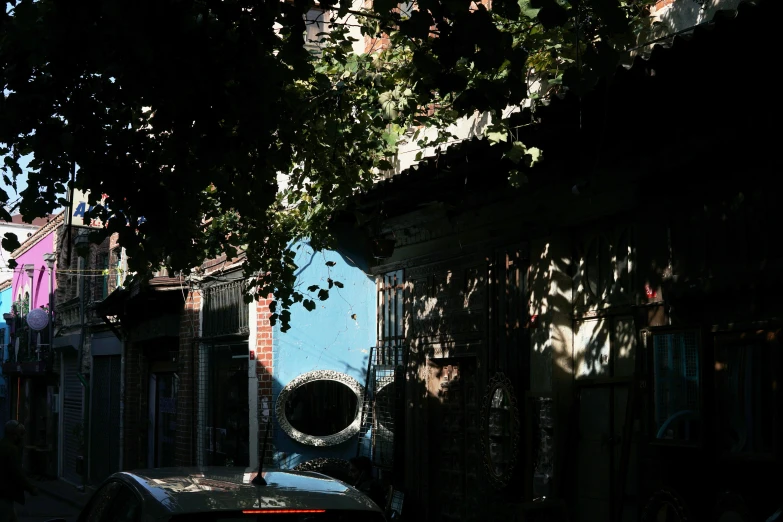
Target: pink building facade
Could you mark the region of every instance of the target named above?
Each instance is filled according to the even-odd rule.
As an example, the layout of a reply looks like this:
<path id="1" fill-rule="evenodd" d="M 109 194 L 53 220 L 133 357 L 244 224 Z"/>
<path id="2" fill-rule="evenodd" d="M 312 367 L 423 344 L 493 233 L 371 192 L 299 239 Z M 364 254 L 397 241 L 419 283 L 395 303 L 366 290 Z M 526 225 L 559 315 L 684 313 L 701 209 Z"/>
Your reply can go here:
<path id="1" fill-rule="evenodd" d="M 49 306 L 49 278 L 47 265 L 44 259 L 44 254 L 55 252 L 55 233 L 53 228 L 36 242 L 32 244 L 26 244 L 16 252 L 24 251 L 15 258 L 17 265 L 14 271 L 12 287 L 13 302 L 17 304 L 20 300 L 31 302 L 30 310 Z M 34 266 L 33 276 L 31 279 L 24 267 L 30 263 Z"/>

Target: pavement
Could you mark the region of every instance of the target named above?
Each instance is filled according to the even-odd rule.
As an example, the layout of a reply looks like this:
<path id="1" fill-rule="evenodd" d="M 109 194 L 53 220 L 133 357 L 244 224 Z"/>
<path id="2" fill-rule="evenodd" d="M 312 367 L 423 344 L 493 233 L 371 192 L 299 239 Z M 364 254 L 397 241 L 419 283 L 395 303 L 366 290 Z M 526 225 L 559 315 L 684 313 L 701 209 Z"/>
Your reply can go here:
<path id="1" fill-rule="evenodd" d="M 17 505 L 17 514 L 19 522 L 47 522 L 53 519 L 63 519 L 69 522 L 75 522 L 79 512 L 79 509 L 68 503 L 63 502 L 42 492 L 37 497 L 33 497 L 28 494 L 25 505 L 21 506 Z"/>
<path id="2" fill-rule="evenodd" d="M 19 522 L 45 522 L 57 518 L 62 518 L 69 522 L 74 522 L 79 513 L 92 495 L 93 489 L 89 488 L 84 492 L 78 491 L 76 487 L 62 480 L 42 480 L 34 481 L 39 490 L 39 495 L 34 497 L 27 493 L 25 506 L 16 505 Z"/>

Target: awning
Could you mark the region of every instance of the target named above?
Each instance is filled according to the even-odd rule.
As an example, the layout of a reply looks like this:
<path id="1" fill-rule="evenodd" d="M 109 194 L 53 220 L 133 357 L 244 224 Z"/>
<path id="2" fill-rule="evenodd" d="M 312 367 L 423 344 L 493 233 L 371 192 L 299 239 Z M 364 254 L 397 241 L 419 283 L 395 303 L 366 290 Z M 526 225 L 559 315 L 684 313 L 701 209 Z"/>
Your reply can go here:
<path id="1" fill-rule="evenodd" d="M 80 333 L 73 333 L 71 334 L 57 336 L 53 339 L 52 346 L 52 350 L 78 351 L 78 349 L 80 338 Z"/>
<path id="2" fill-rule="evenodd" d="M 170 311 L 182 306 L 190 289 L 180 279 L 167 277 L 156 277 L 145 283 L 134 282 L 127 288 L 120 288 L 114 291 L 105 300 L 94 303 L 92 307 L 99 315 L 108 316 L 119 316 L 122 323 L 124 317 L 133 316 L 142 317 L 146 315 L 156 315 Z"/>

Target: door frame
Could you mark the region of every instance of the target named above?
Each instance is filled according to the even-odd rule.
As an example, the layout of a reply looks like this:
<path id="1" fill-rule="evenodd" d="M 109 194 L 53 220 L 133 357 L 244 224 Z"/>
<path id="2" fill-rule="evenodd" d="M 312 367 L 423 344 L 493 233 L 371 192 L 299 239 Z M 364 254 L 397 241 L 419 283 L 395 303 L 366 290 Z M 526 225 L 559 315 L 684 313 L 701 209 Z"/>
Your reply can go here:
<path id="1" fill-rule="evenodd" d="M 157 373 L 150 371 L 148 383 L 148 406 L 147 410 L 148 422 L 148 428 L 147 464 L 149 468 L 155 468 L 156 446 L 157 448 L 156 439 L 157 401 Z"/>

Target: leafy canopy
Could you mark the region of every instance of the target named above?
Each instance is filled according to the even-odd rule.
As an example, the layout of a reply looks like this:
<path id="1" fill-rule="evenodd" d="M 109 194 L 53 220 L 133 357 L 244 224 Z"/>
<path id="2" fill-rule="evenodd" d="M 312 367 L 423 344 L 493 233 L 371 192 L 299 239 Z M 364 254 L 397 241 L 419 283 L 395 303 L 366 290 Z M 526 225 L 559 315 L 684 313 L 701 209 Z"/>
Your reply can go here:
<path id="1" fill-rule="evenodd" d="M 21 192 L 20 211 L 28 218 L 44 215 L 61 206 L 69 183 L 93 195 L 108 194 L 106 205 L 91 212 L 107 225 L 92 234 L 96 242 L 115 232 L 128 254 L 129 269 L 144 278 L 161 265 L 186 272 L 218 254 L 246 254 L 245 273 L 256 278 L 255 296 L 275 295 L 274 316 L 287 330 L 291 306 L 300 302 L 309 310 L 328 296 L 328 289 L 297 287 L 292 242 L 306 237 L 316 249 L 330 246 L 329 220 L 360 189 L 370 187 L 379 172 L 391 169 L 401 135 L 412 129 L 419 148 L 443 144 L 452 137 L 445 129 L 459 118 L 480 111 L 492 116 L 486 135 L 526 170 L 545 154 L 514 141 L 504 110 L 525 103 L 532 80 L 548 89 L 585 89 L 600 74 L 616 64 L 617 52 L 633 44 L 635 31 L 647 21 L 646 0 L 494 0 L 490 6 L 465 0 L 424 0 L 400 6 L 396 0 L 337 5 L 331 0 L 321 0 L 320 7 L 333 11 L 334 21 L 317 55 L 302 45 L 306 14 L 314 1 L 188 0 L 90 0 L 64 3 L 53 0 L 11 0 L 0 21 L 0 69 L 5 93 L 0 102 L 0 140 L 5 184 L 15 187 L 22 157 L 32 153 L 27 188 Z M 353 53 L 357 26 L 373 53 Z M 12 249 L 16 239 L 6 236 L 3 245 Z M 0 201 L 7 202 L 10 194 L 0 190 Z M 429 128 L 441 129 L 433 135 L 420 132 Z"/>

